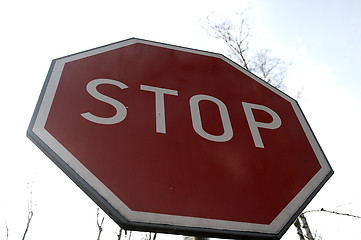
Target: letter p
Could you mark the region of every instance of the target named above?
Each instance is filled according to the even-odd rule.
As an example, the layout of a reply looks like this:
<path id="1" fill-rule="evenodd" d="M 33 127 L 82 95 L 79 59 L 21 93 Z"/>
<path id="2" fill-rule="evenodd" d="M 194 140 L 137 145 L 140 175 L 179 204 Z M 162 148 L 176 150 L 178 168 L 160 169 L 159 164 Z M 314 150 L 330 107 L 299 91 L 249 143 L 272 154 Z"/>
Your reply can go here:
<path id="1" fill-rule="evenodd" d="M 260 148 L 264 148 L 264 145 L 261 137 L 259 132 L 259 128 L 272 129 L 276 129 L 280 127 L 281 125 L 281 120 L 277 113 L 275 112 L 271 109 L 265 106 L 243 102 L 242 103 L 244 110 L 248 123 L 254 142 L 255 146 Z M 264 111 L 271 115 L 273 119 L 271 123 L 257 122 L 255 119 L 253 114 L 252 109 L 255 109 Z"/>

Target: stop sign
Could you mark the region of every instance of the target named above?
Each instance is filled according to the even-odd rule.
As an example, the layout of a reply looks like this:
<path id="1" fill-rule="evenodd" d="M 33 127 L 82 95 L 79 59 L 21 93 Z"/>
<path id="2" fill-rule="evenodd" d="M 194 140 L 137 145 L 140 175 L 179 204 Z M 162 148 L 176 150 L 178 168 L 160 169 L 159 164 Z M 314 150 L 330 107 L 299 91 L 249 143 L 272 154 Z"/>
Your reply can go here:
<path id="1" fill-rule="evenodd" d="M 253 75 L 222 55 L 137 39 L 131 39 L 54 60 L 51 66 L 28 131 L 28 136 L 81 188 L 121 226 L 130 229 L 207 236 L 237 238 L 280 238 L 333 172 L 296 101 Z"/>

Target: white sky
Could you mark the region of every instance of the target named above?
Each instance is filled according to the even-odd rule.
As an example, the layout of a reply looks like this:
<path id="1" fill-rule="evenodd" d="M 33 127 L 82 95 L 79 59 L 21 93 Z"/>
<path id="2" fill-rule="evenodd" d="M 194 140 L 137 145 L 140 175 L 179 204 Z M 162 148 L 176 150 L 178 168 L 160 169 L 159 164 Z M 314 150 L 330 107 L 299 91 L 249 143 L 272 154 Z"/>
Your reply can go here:
<path id="1" fill-rule="evenodd" d="M 202 19 L 212 13 L 221 17 L 235 17 L 235 12 L 246 7 L 253 27 L 253 45 L 271 47 L 275 54 L 292 62 L 287 75 L 288 92 L 292 97 L 298 89 L 304 89 L 300 104 L 320 144 L 336 173 L 310 204 L 309 209 L 326 209 L 361 215 L 361 195 L 358 185 L 361 181 L 359 146 L 361 111 L 361 69 L 358 65 L 361 61 L 361 2 L 356 0 L 332 1 L 300 1 L 262 0 L 249 5 L 246 1 L 110 1 L 74 1 L 23 1 L 1 1 L 0 6 L 0 28 L 1 34 L 0 57 L 0 71 L 1 85 L 0 104 L 2 112 L 0 126 L 1 139 L 0 182 L 0 238 L 5 239 L 5 221 L 9 228 L 9 239 L 20 239 L 25 228 L 27 214 L 28 182 L 33 184 L 34 217 L 26 239 L 96 239 L 96 205 L 50 161 L 25 135 L 30 120 L 52 59 L 129 38 L 135 37 L 215 52 L 224 53 L 226 49 L 222 43 L 209 37 L 202 27 Z M 358 239 L 361 233 L 360 226 L 361 220 L 322 213 L 308 213 L 309 224 L 325 239 Z M 115 239 L 116 225 L 107 217 L 105 224 L 104 239 Z M 282 239 L 299 239 L 292 226 Z"/>

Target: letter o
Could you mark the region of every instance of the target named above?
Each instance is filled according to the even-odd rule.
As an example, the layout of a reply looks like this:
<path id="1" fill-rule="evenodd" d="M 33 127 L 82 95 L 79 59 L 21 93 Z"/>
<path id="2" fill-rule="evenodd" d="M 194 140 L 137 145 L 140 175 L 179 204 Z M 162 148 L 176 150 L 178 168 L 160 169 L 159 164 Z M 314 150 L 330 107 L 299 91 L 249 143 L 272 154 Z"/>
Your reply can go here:
<path id="1" fill-rule="evenodd" d="M 206 95 L 195 95 L 190 98 L 190 108 L 193 127 L 196 133 L 202 137 L 208 140 L 216 142 L 225 142 L 229 140 L 233 137 L 233 132 L 228 112 L 226 105 L 218 99 L 214 97 Z M 213 135 L 208 133 L 203 130 L 199 107 L 199 102 L 203 100 L 207 100 L 213 102 L 218 106 L 221 118 L 224 131 L 223 135 Z"/>

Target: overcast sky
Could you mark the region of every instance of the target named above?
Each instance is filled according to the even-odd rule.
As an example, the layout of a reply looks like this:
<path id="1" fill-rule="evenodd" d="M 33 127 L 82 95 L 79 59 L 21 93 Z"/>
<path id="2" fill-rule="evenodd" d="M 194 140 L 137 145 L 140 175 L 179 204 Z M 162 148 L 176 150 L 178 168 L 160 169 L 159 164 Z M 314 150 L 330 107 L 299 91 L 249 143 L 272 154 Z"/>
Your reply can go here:
<path id="1" fill-rule="evenodd" d="M 236 20 L 236 13 L 246 8 L 252 28 L 252 44 L 256 47 L 270 47 L 277 56 L 291 62 L 286 78 L 288 86 L 287 93 L 295 97 L 298 90 L 303 89 L 302 97 L 299 102 L 314 132 L 334 170 L 335 174 L 306 209 L 325 209 L 361 215 L 361 194 L 358 186 L 361 181 L 359 145 L 361 110 L 361 69 L 359 65 L 361 61 L 361 2 L 356 0 L 334 1 L 299 1 L 263 0 L 252 3 L 245 1 L 99 1 L 41 1 L 1 1 L 0 6 L 1 43 L 0 48 L 1 113 L 0 208 L 0 238 L 5 239 L 5 224 L 9 227 L 9 239 L 18 239 L 22 236 L 26 223 L 29 192 L 28 183 L 32 186 L 34 217 L 26 239 L 95 239 L 97 234 L 96 217 L 96 205 L 49 160 L 25 135 L 29 123 L 52 59 L 133 37 L 226 54 L 226 49 L 222 42 L 209 37 L 204 29 L 204 19 L 211 13 L 219 18 L 228 17 Z M 307 217 L 312 228 L 325 239 L 360 239 L 360 219 L 332 215 L 325 213 L 307 213 Z M 105 221 L 104 239 L 115 239 L 116 226 L 108 217 Z M 299 239 L 292 226 L 282 239 Z"/>

